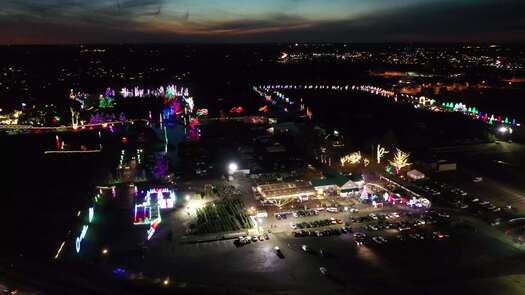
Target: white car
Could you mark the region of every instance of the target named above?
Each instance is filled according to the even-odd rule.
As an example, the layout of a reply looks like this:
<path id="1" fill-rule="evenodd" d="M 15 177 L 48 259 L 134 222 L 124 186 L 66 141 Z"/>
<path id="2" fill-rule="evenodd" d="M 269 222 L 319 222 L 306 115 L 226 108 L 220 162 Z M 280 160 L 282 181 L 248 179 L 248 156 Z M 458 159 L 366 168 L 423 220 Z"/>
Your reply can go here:
<path id="1" fill-rule="evenodd" d="M 473 182 L 478 183 L 483 181 L 483 178 L 481 177 L 475 177 L 473 180 Z"/>
<path id="2" fill-rule="evenodd" d="M 297 225 L 293 223 L 290 223 L 290 227 L 295 230 L 296 228 L 297 230 Z"/>
<path id="3" fill-rule="evenodd" d="M 374 220 L 378 220 L 378 218 L 376 214 L 372 213 L 370 213 L 369 216 L 371 218 Z"/>
<path id="4" fill-rule="evenodd" d="M 322 275 L 327 275 L 328 271 L 327 268 L 323 267 L 320 267 L 319 269 Z"/>
<path id="5" fill-rule="evenodd" d="M 374 225 L 368 225 L 367 228 L 371 230 L 376 231 L 378 230 L 378 227 Z"/>
<path id="6" fill-rule="evenodd" d="M 310 250 L 310 248 L 306 245 L 302 245 L 301 248 L 304 252 L 309 252 Z"/>
<path id="7" fill-rule="evenodd" d="M 426 224 L 425 220 L 419 219 L 418 220 L 417 218 L 416 223 L 415 225 L 417 226 L 421 226 Z"/>
<path id="8" fill-rule="evenodd" d="M 376 244 L 380 245 L 384 243 L 383 242 L 379 237 L 372 237 L 372 242 L 373 240 Z"/>

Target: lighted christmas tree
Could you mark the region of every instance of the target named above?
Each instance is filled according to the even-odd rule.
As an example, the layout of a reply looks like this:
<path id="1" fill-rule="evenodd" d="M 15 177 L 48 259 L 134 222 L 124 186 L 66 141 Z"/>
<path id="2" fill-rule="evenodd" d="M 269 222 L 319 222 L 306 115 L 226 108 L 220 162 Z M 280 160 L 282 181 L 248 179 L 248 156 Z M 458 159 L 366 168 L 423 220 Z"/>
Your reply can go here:
<path id="1" fill-rule="evenodd" d="M 362 200 L 368 200 L 368 193 L 367 188 L 368 187 L 364 186 L 360 196 L 361 201 Z"/>
<path id="2" fill-rule="evenodd" d="M 170 99 L 174 97 L 175 96 L 175 92 L 173 86 L 168 86 L 166 90 L 166 97 Z"/>

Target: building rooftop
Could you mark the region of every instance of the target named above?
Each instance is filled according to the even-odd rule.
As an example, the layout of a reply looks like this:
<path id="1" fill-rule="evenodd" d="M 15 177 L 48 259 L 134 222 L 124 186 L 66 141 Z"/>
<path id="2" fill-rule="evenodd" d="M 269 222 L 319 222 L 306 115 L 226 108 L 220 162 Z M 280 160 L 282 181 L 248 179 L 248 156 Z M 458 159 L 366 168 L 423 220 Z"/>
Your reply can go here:
<path id="1" fill-rule="evenodd" d="M 267 199 L 276 199 L 298 197 L 304 195 L 312 195 L 316 193 L 310 183 L 303 181 L 296 181 L 294 182 L 283 182 L 268 184 L 261 185 L 257 186 L 257 189 L 262 196 Z"/>

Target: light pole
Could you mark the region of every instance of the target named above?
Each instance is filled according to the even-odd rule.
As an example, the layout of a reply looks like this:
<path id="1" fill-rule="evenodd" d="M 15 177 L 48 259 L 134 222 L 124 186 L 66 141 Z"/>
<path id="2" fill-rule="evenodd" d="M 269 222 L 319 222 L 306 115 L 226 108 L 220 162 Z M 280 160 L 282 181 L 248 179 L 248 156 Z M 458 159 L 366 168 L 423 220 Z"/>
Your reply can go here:
<path id="1" fill-rule="evenodd" d="M 238 170 L 238 166 L 237 163 L 234 162 L 230 162 L 228 165 L 228 172 L 231 176 L 232 175 Z"/>

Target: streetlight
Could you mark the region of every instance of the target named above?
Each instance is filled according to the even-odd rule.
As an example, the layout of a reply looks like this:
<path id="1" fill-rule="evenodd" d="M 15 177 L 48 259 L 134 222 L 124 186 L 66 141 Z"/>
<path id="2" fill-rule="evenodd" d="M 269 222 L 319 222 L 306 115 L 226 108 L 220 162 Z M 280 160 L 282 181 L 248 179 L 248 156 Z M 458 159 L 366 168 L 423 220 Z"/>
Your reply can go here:
<path id="1" fill-rule="evenodd" d="M 185 200 L 188 201 L 192 198 L 191 197 L 188 193 L 186 196 L 185 194 Z"/>
<path id="2" fill-rule="evenodd" d="M 238 170 L 238 166 L 237 163 L 233 162 L 230 162 L 228 166 L 228 170 L 229 174 L 233 174 Z"/>

